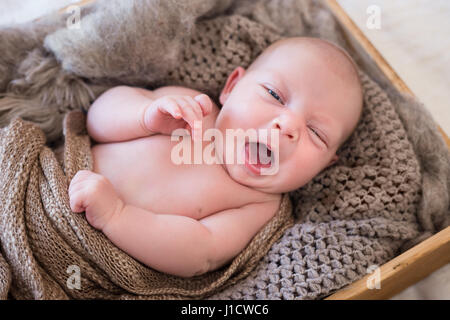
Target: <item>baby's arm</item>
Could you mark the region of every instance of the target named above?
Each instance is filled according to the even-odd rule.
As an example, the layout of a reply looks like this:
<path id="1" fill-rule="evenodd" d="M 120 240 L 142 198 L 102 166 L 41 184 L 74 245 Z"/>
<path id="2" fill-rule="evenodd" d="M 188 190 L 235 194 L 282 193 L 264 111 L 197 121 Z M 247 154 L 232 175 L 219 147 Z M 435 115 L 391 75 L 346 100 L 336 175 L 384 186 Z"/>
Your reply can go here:
<path id="1" fill-rule="evenodd" d="M 85 211 L 88 222 L 97 229 L 101 230 L 114 244 L 141 262 L 159 271 L 184 277 L 188 277 L 204 273 L 219 268 L 229 261 L 241 251 L 258 231 L 275 213 L 279 206 L 279 200 L 250 204 L 240 208 L 225 210 L 206 217 L 199 221 L 182 215 L 160 214 L 126 204 L 117 196 L 112 185 L 105 177 L 87 170 L 81 170 L 75 175 L 70 184 L 69 193 L 71 209 L 75 212 L 81 212 Z"/>
<path id="2" fill-rule="evenodd" d="M 104 93 L 93 103 L 88 112 L 87 119 L 87 132 L 96 141 L 101 143 L 127 141 L 160 133 L 170 135 L 176 128 L 194 128 L 194 121 L 202 121 L 203 117 L 211 113 L 212 103 L 209 97 L 203 93 L 194 97 L 186 95 L 161 95 L 161 88 L 152 91 L 133 87 L 119 86 L 108 90 Z"/>
<path id="3" fill-rule="evenodd" d="M 143 118 L 145 110 L 154 100 L 150 98 L 153 92 L 147 90 L 125 86 L 118 86 L 108 90 L 95 100 L 89 109 L 87 116 L 87 130 L 89 135 L 96 141 L 102 143 L 124 141 L 147 136 L 153 134 L 143 126 Z M 147 91 L 147 94 L 142 93 Z"/>
<path id="4" fill-rule="evenodd" d="M 240 208 L 225 210 L 207 217 L 199 221 L 186 216 L 166 214 L 159 214 L 128 205 L 124 206 L 122 210 L 112 218 L 102 231 L 117 246 L 141 262 L 159 271 L 183 277 L 189 277 L 202 274 L 209 271 L 215 270 L 224 265 L 241 252 L 259 230 L 275 213 L 280 205 L 278 201 L 250 204 Z"/>

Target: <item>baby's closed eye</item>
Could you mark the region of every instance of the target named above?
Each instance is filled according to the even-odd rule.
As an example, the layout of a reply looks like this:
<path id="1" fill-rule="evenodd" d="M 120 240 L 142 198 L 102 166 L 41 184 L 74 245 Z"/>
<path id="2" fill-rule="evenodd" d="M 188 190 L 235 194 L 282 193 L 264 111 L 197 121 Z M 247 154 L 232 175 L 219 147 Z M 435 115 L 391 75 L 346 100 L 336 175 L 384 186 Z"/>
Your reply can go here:
<path id="1" fill-rule="evenodd" d="M 273 89 L 266 87 L 264 87 L 265 89 L 271 96 L 282 104 L 284 105 L 284 103 L 279 94 L 275 91 L 277 89 Z M 325 140 L 317 130 L 311 127 L 308 128 L 322 141 L 322 142 L 326 144 Z"/>
<path id="2" fill-rule="evenodd" d="M 318 132 L 311 127 L 310 126 L 310 130 L 318 137 L 319 137 L 319 139 L 323 141 L 325 144 L 324 140 Z"/>

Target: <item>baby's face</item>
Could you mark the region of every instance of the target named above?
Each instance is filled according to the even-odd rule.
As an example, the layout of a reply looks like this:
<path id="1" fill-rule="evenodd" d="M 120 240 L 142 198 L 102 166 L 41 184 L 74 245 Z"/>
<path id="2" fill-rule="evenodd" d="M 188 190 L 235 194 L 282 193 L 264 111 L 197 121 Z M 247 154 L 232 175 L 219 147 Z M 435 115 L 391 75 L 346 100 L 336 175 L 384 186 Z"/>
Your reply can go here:
<path id="1" fill-rule="evenodd" d="M 361 93 L 344 81 L 338 70 L 314 50 L 300 49 L 295 45 L 289 46 L 280 46 L 248 71 L 240 67 L 236 68 L 229 77 L 220 97 L 220 101 L 223 105 L 216 121 L 216 127 L 226 137 L 226 129 L 265 129 L 269 131 L 268 142 L 272 150 L 272 156 L 279 156 L 276 160 L 272 157 L 272 166 L 277 162 L 278 168 L 275 174 L 261 174 L 262 166 L 237 163 L 223 164 L 230 176 L 239 183 L 268 193 L 280 193 L 294 190 L 304 185 L 325 168 L 337 160 L 336 152 L 348 133 L 352 131 L 359 118 Z M 278 145 L 272 145 L 275 141 L 271 141 L 270 129 L 279 129 Z M 236 144 L 234 154 L 246 152 Z M 224 151 L 227 147 L 224 138 Z"/>

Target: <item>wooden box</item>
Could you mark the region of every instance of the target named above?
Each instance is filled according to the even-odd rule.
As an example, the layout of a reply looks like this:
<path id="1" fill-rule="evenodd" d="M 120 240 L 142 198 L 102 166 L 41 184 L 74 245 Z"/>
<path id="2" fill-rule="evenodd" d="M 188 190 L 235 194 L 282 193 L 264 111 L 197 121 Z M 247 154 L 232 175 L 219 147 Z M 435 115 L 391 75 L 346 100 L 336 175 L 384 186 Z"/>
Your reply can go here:
<path id="1" fill-rule="evenodd" d="M 446 264 L 450 263 L 450 226 L 443 230 L 381 266 L 377 271 L 379 276 L 379 289 L 369 289 L 367 284 L 373 279 L 373 274 L 369 274 L 365 277 L 325 298 L 330 300 L 345 299 L 387 299 L 391 297 L 424 278 Z M 336 18 L 343 30 L 351 51 L 352 56 L 358 57 L 364 70 L 370 70 L 372 76 L 376 81 L 384 83 L 391 83 L 400 91 L 414 95 L 411 91 L 367 38 L 341 7 L 336 0 L 324 0 Z M 438 129 L 442 134 L 447 145 L 450 150 L 450 139 L 437 124 Z M 96 0 L 83 0 L 75 5 L 86 5 Z M 66 11 L 67 7 L 60 10 L 61 13 Z"/>

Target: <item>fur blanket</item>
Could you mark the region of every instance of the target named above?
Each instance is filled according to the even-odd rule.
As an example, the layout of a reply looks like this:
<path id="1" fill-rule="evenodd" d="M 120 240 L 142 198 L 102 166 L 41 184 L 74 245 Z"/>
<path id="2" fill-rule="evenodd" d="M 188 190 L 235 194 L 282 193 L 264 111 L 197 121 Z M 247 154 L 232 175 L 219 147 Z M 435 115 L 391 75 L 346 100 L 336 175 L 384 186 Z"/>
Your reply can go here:
<path id="1" fill-rule="evenodd" d="M 216 100 L 228 74 L 238 65 L 245 67 L 270 43 L 283 37 L 300 35 L 326 38 L 346 48 L 342 35 L 331 14 L 316 1 L 289 0 L 225 1 L 210 0 L 162 1 L 101 1 L 82 9 L 79 28 L 66 26 L 66 16 L 51 16 L 18 29 L 1 30 L 0 37 L 4 52 L 0 56 L 0 125 L 6 125 L 18 117 L 33 122 L 45 132 L 49 146 L 54 148 L 62 143 L 63 119 L 65 112 L 75 109 L 87 109 L 95 97 L 108 88 L 120 84 L 133 85 L 153 88 L 168 84 L 184 85 L 203 91 Z M 230 299 L 314 299 L 323 297 L 364 276 L 373 265 L 381 265 L 409 247 L 449 225 L 450 155 L 430 115 L 418 101 L 395 91 L 388 83 L 377 83 L 362 69 L 360 73 L 364 88 L 364 111 L 358 128 L 340 150 L 338 163 L 325 170 L 305 186 L 289 194 L 292 201 L 295 224 L 280 234 L 267 253 L 253 259 L 262 259 L 252 265 L 235 281 L 217 291 L 205 291 L 197 298 Z M 148 291 L 136 290 L 125 282 L 118 282 L 107 269 L 112 267 L 105 261 L 97 260 L 104 246 L 97 246 L 87 264 L 79 265 L 82 271 L 95 269 L 103 278 L 89 278 L 90 283 L 100 284 L 104 291 L 128 298 L 157 298 Z M 40 280 L 59 281 L 60 290 L 72 298 L 102 297 L 67 289 L 63 281 L 68 274 L 56 276 L 44 272 Z M 12 297 L 42 298 L 53 297 L 48 289 L 45 294 L 32 285 L 25 294 L 11 290 Z M 19 288 L 35 272 L 16 272 L 11 268 L 11 288 Z M 68 243 L 74 255 L 63 255 L 57 261 L 63 265 L 79 256 L 80 237 Z M 1 239 L 2 250 L 8 249 L 12 257 L 30 254 L 10 245 L 5 234 Z M 142 269 L 127 269 L 124 276 L 128 279 L 141 279 Z M 42 215 L 64 214 L 59 207 L 51 206 L 52 211 L 41 211 Z M 13 188 L 1 192 L 8 198 L 22 195 Z M 5 255 L 3 265 L 18 265 L 11 256 Z M 45 259 L 36 255 L 36 269 L 45 266 Z M 66 228 L 57 235 L 75 233 Z M 90 290 L 87 281 L 79 290 Z M 129 294 L 122 296 L 123 289 Z"/>

